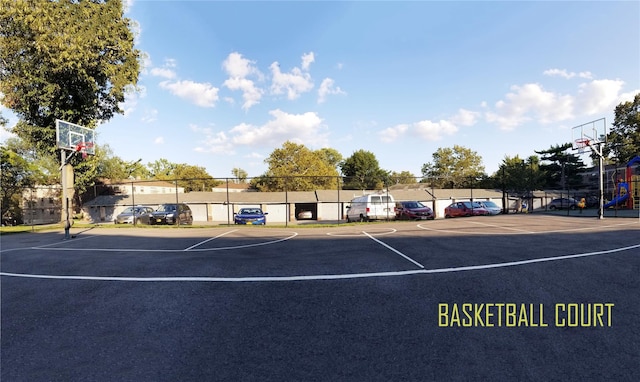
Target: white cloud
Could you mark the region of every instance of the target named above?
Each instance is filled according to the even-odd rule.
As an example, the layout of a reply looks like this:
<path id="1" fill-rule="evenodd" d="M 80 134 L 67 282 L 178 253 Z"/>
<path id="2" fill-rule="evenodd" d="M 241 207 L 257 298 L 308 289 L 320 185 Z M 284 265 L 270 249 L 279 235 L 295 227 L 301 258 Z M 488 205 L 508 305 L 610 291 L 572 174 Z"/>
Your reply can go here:
<path id="1" fill-rule="evenodd" d="M 478 117 L 480 113 L 463 109 L 459 109 L 457 114 L 451 118 L 451 122 L 456 125 L 467 126 L 472 126 L 476 124 Z"/>
<path id="2" fill-rule="evenodd" d="M 244 123 L 236 126 L 230 130 L 234 144 L 249 145 L 278 145 L 287 140 L 302 144 L 323 147 L 328 144 L 327 135 L 324 131 L 327 127 L 322 124 L 322 120 L 315 112 L 309 112 L 301 114 L 290 114 L 277 109 L 269 112 L 273 119 L 261 126 L 256 126 Z"/>
<path id="3" fill-rule="evenodd" d="M 620 80 L 595 80 L 588 83 L 584 83 L 580 85 L 576 99 L 576 111 L 582 115 L 591 115 L 611 112 L 619 102 L 620 95 L 624 82 Z"/>
<path id="4" fill-rule="evenodd" d="M 164 144 L 164 137 L 160 136 L 154 139 L 154 144 Z"/>
<path id="5" fill-rule="evenodd" d="M 146 110 L 145 114 L 141 119 L 142 122 L 145 123 L 149 123 L 153 122 L 157 120 L 158 110 L 156 109 L 152 109 L 150 110 Z"/>
<path id="6" fill-rule="evenodd" d="M 232 143 L 224 132 L 220 131 L 215 132 L 212 128 L 206 127 L 201 127 L 191 124 L 190 129 L 196 133 L 204 135 L 204 139 L 200 141 L 201 145 L 194 148 L 194 151 L 199 152 L 231 155 L 235 154 Z"/>
<path id="7" fill-rule="evenodd" d="M 164 60 L 164 63 L 162 67 L 152 67 L 149 73 L 153 76 L 159 77 L 167 79 L 173 79 L 177 77 L 177 76 L 173 68 L 177 67 L 177 63 L 175 59 L 168 58 Z M 150 68 L 152 65 L 150 59 L 147 64 Z"/>
<path id="8" fill-rule="evenodd" d="M 494 111 L 488 111 L 485 115 L 487 121 L 495 123 L 503 130 L 511 130 L 523 123 L 533 119 L 544 124 L 561 121 L 573 118 L 573 106 L 574 98 L 568 95 L 561 95 L 546 91 L 538 84 L 526 84 L 522 86 L 515 85 L 511 87 L 512 91 L 505 96 L 506 100 L 501 100 L 496 103 Z"/>
<path id="9" fill-rule="evenodd" d="M 419 136 L 428 141 L 436 141 L 442 139 L 444 135 L 452 135 L 458 131 L 458 127 L 450 121 L 446 120 L 441 120 L 437 122 L 433 122 L 429 120 L 425 120 L 412 124 L 415 131 Z"/>
<path id="10" fill-rule="evenodd" d="M 234 52 L 227 56 L 222 65 L 225 72 L 232 78 L 245 78 L 251 75 L 262 76 L 261 72 L 255 67 L 255 62 L 242 57 L 242 53 Z"/>
<path id="11" fill-rule="evenodd" d="M 222 84 L 233 91 L 238 90 L 243 91 L 243 97 L 244 101 L 242 108 L 247 110 L 254 105 L 258 104 L 264 92 L 262 89 L 256 86 L 253 80 L 246 78 L 252 75 L 262 80 L 263 74 L 254 66 L 255 62 L 244 58 L 240 53 L 235 52 L 230 54 L 223 63 L 223 68 L 230 77 Z"/>
<path id="12" fill-rule="evenodd" d="M 576 73 L 574 72 L 569 72 L 565 69 L 559 69 L 553 68 L 555 69 L 549 69 L 544 71 L 543 74 L 547 76 L 557 76 L 562 77 L 566 79 L 570 79 L 576 77 L 576 76 L 580 78 L 590 79 L 593 77 L 591 72 L 588 71 Z"/>
<path id="13" fill-rule="evenodd" d="M 150 70 L 150 74 L 157 77 L 160 77 L 168 79 L 173 79 L 176 77 L 176 73 L 172 70 L 168 68 L 153 68 Z"/>
<path id="14" fill-rule="evenodd" d="M 301 93 L 309 92 L 313 87 L 313 83 L 310 74 L 305 72 L 303 73 L 299 68 L 295 67 L 288 73 L 282 73 L 278 62 L 274 62 L 270 66 L 272 74 L 272 79 L 271 92 L 277 95 L 282 94 L 286 91 L 288 100 L 293 100 L 299 97 Z"/>
<path id="15" fill-rule="evenodd" d="M 382 141 L 389 143 L 394 141 L 405 134 L 409 129 L 409 124 L 401 124 L 385 129 L 378 133 L 379 136 Z"/>
<path id="16" fill-rule="evenodd" d="M 311 64 L 312 63 L 315 61 L 314 53 L 312 52 L 311 52 L 307 54 L 303 54 L 302 59 L 302 69 L 306 71 L 308 71 Z"/>
<path id="17" fill-rule="evenodd" d="M 230 78 L 225 81 L 223 85 L 232 90 L 241 90 L 243 93 L 243 98 L 244 102 L 242 106 L 243 109 L 247 110 L 254 105 L 258 104 L 263 94 L 263 90 L 255 86 L 254 81 L 244 78 Z"/>
<path id="18" fill-rule="evenodd" d="M 217 100 L 219 99 L 218 94 L 219 89 L 208 83 L 199 83 L 186 80 L 184 81 L 178 81 L 174 82 L 166 81 L 161 82 L 160 85 L 163 89 L 169 90 L 172 94 L 190 101 L 198 106 L 205 107 L 214 107 Z"/>
<path id="19" fill-rule="evenodd" d="M 133 113 L 136 109 L 139 99 L 146 98 L 146 87 L 140 86 L 136 87 L 132 85 L 128 85 L 125 90 L 125 101 L 118 105 L 123 112 L 123 116 L 127 117 Z"/>
<path id="20" fill-rule="evenodd" d="M 329 95 L 346 94 L 340 87 L 334 87 L 334 80 L 329 78 L 325 78 L 322 82 L 319 88 L 318 93 L 318 103 L 322 103 L 326 101 L 326 97 Z"/>

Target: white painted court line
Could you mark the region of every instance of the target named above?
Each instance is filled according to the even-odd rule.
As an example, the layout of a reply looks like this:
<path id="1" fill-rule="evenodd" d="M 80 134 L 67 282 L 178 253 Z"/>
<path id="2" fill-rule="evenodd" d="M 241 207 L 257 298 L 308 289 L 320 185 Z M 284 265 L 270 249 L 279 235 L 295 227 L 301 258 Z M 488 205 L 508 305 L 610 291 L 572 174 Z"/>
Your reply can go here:
<path id="1" fill-rule="evenodd" d="M 226 235 L 237 231 L 237 229 L 223 233 L 220 234 L 214 237 L 208 239 L 189 247 L 185 249 L 184 250 L 184 251 L 188 251 L 197 247 L 201 245 L 210 241 Z"/>
<path id="2" fill-rule="evenodd" d="M 509 227 L 501 226 L 493 224 L 482 223 L 474 221 L 469 221 L 469 223 L 484 226 L 490 227 L 503 229 L 516 231 L 522 233 L 526 233 L 531 234 L 535 233 L 535 232 Z"/>
<path id="3" fill-rule="evenodd" d="M 414 264 L 423 269 L 424 269 L 424 266 L 392 247 L 381 241 L 375 238 L 371 235 L 368 233 L 364 231 L 362 231 L 364 235 L 365 235 L 371 239 L 382 245 L 392 251 L 398 254 Z"/>
<path id="4" fill-rule="evenodd" d="M 531 234 L 533 235 L 538 234 L 561 233 L 595 230 L 608 229 L 613 229 L 630 225 L 637 225 L 637 222 L 632 222 L 630 223 L 623 223 L 601 226 L 596 226 L 573 228 L 553 230 L 539 231 L 533 232 L 535 231 L 507 232 L 495 232 L 497 231 L 487 232 L 484 231 L 480 232 L 469 231 L 460 229 L 455 230 L 453 229 L 442 229 L 423 226 L 422 224 L 418 224 L 417 227 L 423 230 L 446 233 L 453 233 L 463 235 L 469 234 L 472 235 L 516 235 Z M 471 221 L 468 223 L 471 223 L 489 226 L 500 229 L 513 230 L 513 228 L 496 225 L 491 225 Z"/>
<path id="5" fill-rule="evenodd" d="M 38 247 L 34 247 L 20 248 L 24 249 L 41 250 L 45 249 L 51 251 L 75 251 L 98 252 L 130 252 L 147 253 L 145 252 L 154 253 L 166 253 L 185 252 L 185 249 L 153 249 L 119 248 L 73 248 L 51 247 L 40 246 Z M 272 244 L 282 242 L 296 237 L 299 234 L 295 232 L 286 232 L 291 235 L 286 237 L 274 240 L 251 244 L 233 246 L 210 248 L 197 248 L 189 250 L 189 252 L 198 252 L 217 251 L 237 249 L 248 248 Z"/>
<path id="6" fill-rule="evenodd" d="M 132 277 L 68 276 L 25 274 L 0 272 L 0 276 L 43 279 L 66 280 L 115 281 L 144 282 L 276 282 L 355 279 L 377 277 L 389 277 L 422 274 L 452 273 L 457 272 L 491 269 L 555 261 L 578 258 L 611 254 L 640 248 L 640 243 L 636 245 L 601 251 L 526 260 L 511 262 L 481 265 L 446 268 L 366 273 L 346 274 L 294 276 L 266 276 L 244 277 Z M 635 251 L 634 255 L 639 255 L 640 253 Z"/>

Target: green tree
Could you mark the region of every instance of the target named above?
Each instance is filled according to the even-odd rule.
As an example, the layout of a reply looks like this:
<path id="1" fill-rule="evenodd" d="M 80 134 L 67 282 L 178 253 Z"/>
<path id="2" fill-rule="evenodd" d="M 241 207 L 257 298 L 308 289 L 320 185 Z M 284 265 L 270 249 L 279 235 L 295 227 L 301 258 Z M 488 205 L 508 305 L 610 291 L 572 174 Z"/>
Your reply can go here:
<path id="1" fill-rule="evenodd" d="M 611 130 L 608 135 L 608 143 L 603 150 L 605 155 L 611 154 L 616 158 L 618 163 L 626 163 L 637 155 L 640 155 L 640 93 L 635 95 L 633 102 L 627 102 L 619 104 L 615 109 L 615 115 Z"/>
<path id="2" fill-rule="evenodd" d="M 213 178 L 203 167 L 185 164 L 177 164 L 172 175 L 174 179 L 177 179 L 177 186 L 184 187 L 185 192 L 200 191 L 211 191 L 212 188 L 220 184 L 221 182 Z"/>
<path id="3" fill-rule="evenodd" d="M 525 160 L 516 155 L 515 157 L 505 156 L 498 170 L 494 175 L 494 187 L 502 189 L 508 192 L 523 195 L 527 194 L 528 192 L 542 188 L 544 183 L 544 173 L 540 168 L 540 159 L 536 156 L 530 156 Z"/>
<path id="4" fill-rule="evenodd" d="M 248 176 L 248 173 L 244 170 L 240 168 L 233 168 L 231 172 L 234 177 L 236 178 L 239 183 L 245 183 Z"/>
<path id="5" fill-rule="evenodd" d="M 252 179 L 252 187 L 262 191 L 309 191 L 319 189 L 337 189 L 338 171 L 328 163 L 322 153 L 313 151 L 303 145 L 287 141 L 279 149 L 275 149 L 265 161 L 268 165 L 268 170 L 260 177 Z"/>
<path id="6" fill-rule="evenodd" d="M 149 171 L 145 166 L 141 164 L 141 159 L 134 161 L 126 161 L 115 155 L 109 145 L 102 145 L 96 148 L 96 154 L 99 158 L 98 171 L 98 177 L 108 179 L 116 182 L 132 178 L 135 179 L 145 179 L 149 178 Z"/>
<path id="7" fill-rule="evenodd" d="M 340 164 L 342 174 L 344 177 L 344 189 L 373 189 L 378 190 L 382 189 L 389 184 L 389 173 L 380 168 L 378 160 L 373 153 L 365 150 L 358 150 Z"/>
<path id="8" fill-rule="evenodd" d="M 323 159 L 326 162 L 331 166 L 337 170 L 340 164 L 343 160 L 343 156 L 336 150 L 332 148 L 322 148 L 316 151 Z"/>
<path id="9" fill-rule="evenodd" d="M 391 182 L 394 184 L 411 184 L 416 183 L 416 178 L 414 174 L 408 171 L 402 171 L 398 173 L 398 172 L 393 171 L 390 175 Z"/>
<path id="10" fill-rule="evenodd" d="M 165 158 L 161 158 L 153 162 L 148 163 L 147 166 L 149 173 L 150 177 L 159 180 L 170 180 L 174 179 L 174 172 L 177 168 L 178 164 L 171 162 Z"/>
<path id="11" fill-rule="evenodd" d="M 10 216 L 22 222 L 22 212 L 21 203 L 23 189 L 34 186 L 39 176 L 37 168 L 19 154 L 3 145 L 0 148 L 0 214 L 3 218 Z"/>
<path id="12" fill-rule="evenodd" d="M 442 188 L 459 188 L 472 186 L 470 182 L 476 179 L 481 179 L 486 177 L 482 159 L 475 151 L 455 144 L 454 148 L 438 148 L 432 155 L 434 161 L 426 163 L 422 166 L 422 174 L 426 182 L 431 183 L 432 186 Z"/>
<path id="13" fill-rule="evenodd" d="M 60 0 L 56 1 L 0 0 L 0 91 L 3 95 L 2 104 L 13 111 L 20 119 L 12 131 L 41 152 L 56 152 L 55 120 L 60 119 L 88 127 L 94 127 L 100 122 L 108 120 L 121 111 L 119 104 L 124 101 L 125 93 L 138 82 L 140 52 L 134 48 L 134 36 L 131 29 L 133 21 L 123 17 L 122 0 L 92 1 Z"/>
<path id="14" fill-rule="evenodd" d="M 540 160 L 540 169 L 544 174 L 544 178 L 542 182 L 542 187 L 547 188 L 556 188 L 564 190 L 568 187 L 573 188 L 578 188 L 583 186 L 582 182 L 581 171 L 586 167 L 578 155 L 568 153 L 567 150 L 573 146 L 570 142 L 562 145 L 552 145 L 548 150 L 534 151 L 541 155 Z"/>

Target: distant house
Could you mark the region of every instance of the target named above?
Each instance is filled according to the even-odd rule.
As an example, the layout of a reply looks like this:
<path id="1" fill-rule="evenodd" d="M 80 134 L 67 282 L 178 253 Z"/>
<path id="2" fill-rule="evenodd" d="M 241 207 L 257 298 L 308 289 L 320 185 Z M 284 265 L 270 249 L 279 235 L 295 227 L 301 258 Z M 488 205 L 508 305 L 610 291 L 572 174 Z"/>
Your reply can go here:
<path id="1" fill-rule="evenodd" d="M 168 181 L 146 180 L 134 180 L 122 182 L 112 182 L 108 180 L 103 180 L 102 182 L 104 187 L 111 188 L 116 195 L 121 194 L 125 195 L 140 194 L 167 194 L 184 193 L 184 187 L 178 187 L 175 183 Z"/>
<path id="2" fill-rule="evenodd" d="M 233 181 L 229 181 L 221 184 L 217 186 L 212 188 L 212 192 L 255 192 L 256 190 L 250 188 L 250 184 L 245 182 L 238 183 Z"/>
<path id="3" fill-rule="evenodd" d="M 35 225 L 56 223 L 61 221 L 61 201 L 62 187 L 59 185 L 39 185 L 32 188 L 25 189 L 22 194 L 22 211 L 24 224 Z"/>

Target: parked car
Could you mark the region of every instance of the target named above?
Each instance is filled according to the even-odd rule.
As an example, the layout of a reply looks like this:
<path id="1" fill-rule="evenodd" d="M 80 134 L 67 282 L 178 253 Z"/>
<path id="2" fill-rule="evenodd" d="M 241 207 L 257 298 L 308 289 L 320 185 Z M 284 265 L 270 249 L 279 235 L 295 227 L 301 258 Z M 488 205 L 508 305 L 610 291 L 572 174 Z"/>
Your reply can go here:
<path id="1" fill-rule="evenodd" d="M 193 222 L 192 212 L 189 206 L 183 203 L 171 203 L 169 204 L 162 204 L 157 210 L 152 213 L 150 224 L 168 224 L 179 225 L 186 224 L 191 225 Z"/>
<path id="2" fill-rule="evenodd" d="M 238 213 L 234 213 L 234 223 L 237 224 L 266 225 L 266 216 L 268 213 L 264 212 L 259 208 L 241 208 Z"/>
<path id="3" fill-rule="evenodd" d="M 575 199 L 571 198 L 556 198 L 551 201 L 548 205 L 548 209 L 552 210 L 569 208 L 570 209 L 576 209 L 578 206 L 579 201 Z"/>
<path id="4" fill-rule="evenodd" d="M 456 202 L 451 204 L 445 208 L 445 218 L 459 217 L 476 216 L 480 216 L 489 215 L 489 211 L 484 208 L 480 203 L 476 202 L 465 201 L 463 202 Z"/>
<path id="5" fill-rule="evenodd" d="M 396 205 L 392 195 L 388 194 L 369 194 L 363 196 L 357 197 L 351 200 L 350 204 L 347 208 L 347 222 L 357 221 L 361 222 L 375 220 L 394 220 L 396 215 L 394 210 Z"/>
<path id="6" fill-rule="evenodd" d="M 114 224 L 150 224 L 151 216 L 154 211 L 152 207 L 139 206 L 134 207 L 129 207 L 119 214 L 118 214 L 114 220 Z"/>
<path id="7" fill-rule="evenodd" d="M 502 208 L 498 206 L 495 202 L 491 201 L 480 201 L 481 206 L 487 210 L 488 212 L 489 210 L 489 215 L 497 215 L 502 213 Z"/>
<path id="8" fill-rule="evenodd" d="M 298 213 L 297 218 L 299 220 L 308 220 L 313 219 L 313 215 L 312 211 L 303 210 Z"/>
<path id="9" fill-rule="evenodd" d="M 432 209 L 418 201 L 402 201 L 400 202 L 396 202 L 396 219 L 401 220 L 434 220 L 434 215 Z"/>

